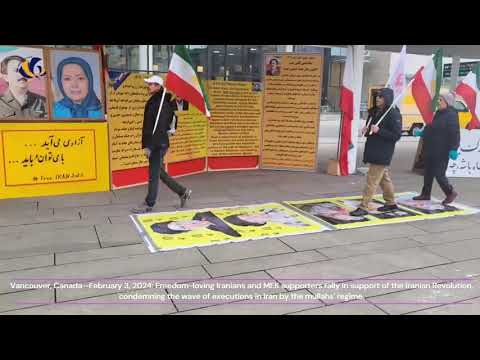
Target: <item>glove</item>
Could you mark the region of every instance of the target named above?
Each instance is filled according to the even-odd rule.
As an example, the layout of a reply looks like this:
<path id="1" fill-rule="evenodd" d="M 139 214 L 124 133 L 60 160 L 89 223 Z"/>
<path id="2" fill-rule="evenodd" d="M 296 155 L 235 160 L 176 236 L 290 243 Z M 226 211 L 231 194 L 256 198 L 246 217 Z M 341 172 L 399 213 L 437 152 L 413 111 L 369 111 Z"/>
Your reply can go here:
<path id="1" fill-rule="evenodd" d="M 450 150 L 449 154 L 449 158 L 452 160 L 457 160 L 459 154 L 457 150 Z"/>
<path id="2" fill-rule="evenodd" d="M 423 137 L 423 130 L 422 130 L 418 128 L 414 128 L 413 133 L 414 136 L 417 137 Z"/>
<path id="3" fill-rule="evenodd" d="M 146 157 L 149 158 L 151 154 L 151 149 L 147 148 L 144 148 L 143 150 L 145 154 Z"/>
<path id="4" fill-rule="evenodd" d="M 176 131 L 175 129 L 171 129 L 167 131 L 167 134 L 170 135 L 174 135 Z"/>

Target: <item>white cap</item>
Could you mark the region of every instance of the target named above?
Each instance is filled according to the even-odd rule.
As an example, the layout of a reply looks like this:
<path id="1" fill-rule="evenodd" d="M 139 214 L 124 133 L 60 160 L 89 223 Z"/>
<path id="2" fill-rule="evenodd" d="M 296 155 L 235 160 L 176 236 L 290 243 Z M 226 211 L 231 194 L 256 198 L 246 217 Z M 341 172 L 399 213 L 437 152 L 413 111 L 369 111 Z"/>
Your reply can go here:
<path id="1" fill-rule="evenodd" d="M 163 80 L 160 76 L 154 75 L 149 78 L 143 80 L 147 83 L 155 83 L 161 85 L 163 85 Z"/>

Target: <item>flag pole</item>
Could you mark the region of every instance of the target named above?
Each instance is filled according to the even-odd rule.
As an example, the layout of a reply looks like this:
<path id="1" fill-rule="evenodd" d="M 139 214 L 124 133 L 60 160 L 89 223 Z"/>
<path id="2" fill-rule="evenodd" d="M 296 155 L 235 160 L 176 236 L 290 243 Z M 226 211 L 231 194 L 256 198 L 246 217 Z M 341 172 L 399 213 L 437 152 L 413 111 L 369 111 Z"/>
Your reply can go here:
<path id="1" fill-rule="evenodd" d="M 153 137 L 153 133 L 154 134 L 157 127 L 160 114 L 162 109 L 165 96 L 166 90 L 164 87 L 163 90 L 161 101 L 160 104 L 156 118 L 155 124 L 153 130 L 152 135 Z"/>
<path id="2" fill-rule="evenodd" d="M 383 120 L 388 113 L 395 105 L 398 100 L 403 96 L 405 92 L 412 84 L 415 79 L 415 75 L 412 79 L 402 91 L 394 100 L 390 106 L 380 119 L 376 124 L 378 126 Z M 373 119 L 373 117 L 372 117 L 366 126 L 367 129 Z M 373 134 L 372 133 L 371 129 L 369 135 Z"/>

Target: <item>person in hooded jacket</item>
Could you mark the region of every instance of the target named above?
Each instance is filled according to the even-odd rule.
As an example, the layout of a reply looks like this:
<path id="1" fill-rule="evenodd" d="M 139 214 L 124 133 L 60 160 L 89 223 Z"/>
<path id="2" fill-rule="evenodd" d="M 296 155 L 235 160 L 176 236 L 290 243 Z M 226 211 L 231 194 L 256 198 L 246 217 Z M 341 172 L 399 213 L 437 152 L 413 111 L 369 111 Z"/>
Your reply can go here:
<path id="1" fill-rule="evenodd" d="M 426 125 L 422 130 L 416 129 L 413 135 L 423 137 L 423 154 L 425 166 L 423 187 L 420 195 L 413 198 L 413 200 L 430 200 L 433 182 L 435 178 L 447 198 L 441 204 L 446 205 L 452 203 L 458 195 L 449 182 L 446 175 L 449 159 L 456 160 L 458 157 L 458 149 L 460 145 L 460 135 L 459 120 L 457 111 L 453 106 L 455 102 L 455 95 L 451 93 L 441 94 L 438 101 L 438 109 L 435 114 L 431 123 Z"/>
<path id="2" fill-rule="evenodd" d="M 366 187 L 365 186 L 361 203 L 358 208 L 350 213 L 351 216 L 364 216 L 368 214 L 369 204 L 375 194 L 378 184 L 382 188 L 385 205 L 377 209 L 379 211 L 393 211 L 398 209 L 395 201 L 394 188 L 391 178 L 389 166 L 390 166 L 394 152 L 396 143 L 401 137 L 402 127 L 402 118 L 399 109 L 394 105 L 389 111 L 394 99 L 393 89 L 383 88 L 377 92 L 376 101 L 376 106 L 369 110 L 369 114 L 370 124 L 362 129 L 362 133 L 367 137 L 364 150 L 363 162 L 369 164 Z M 380 120 L 385 113 L 386 114 L 380 124 Z"/>

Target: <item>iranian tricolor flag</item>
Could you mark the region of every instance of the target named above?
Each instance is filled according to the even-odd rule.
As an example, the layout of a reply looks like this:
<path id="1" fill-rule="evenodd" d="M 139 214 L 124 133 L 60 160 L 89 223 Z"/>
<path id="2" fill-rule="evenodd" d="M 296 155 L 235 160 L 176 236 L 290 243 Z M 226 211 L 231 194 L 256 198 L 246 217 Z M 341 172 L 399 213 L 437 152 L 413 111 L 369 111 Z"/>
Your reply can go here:
<path id="1" fill-rule="evenodd" d="M 191 58 L 185 45 L 176 45 L 174 51 L 166 78 L 165 87 L 179 97 L 187 101 L 208 117 L 210 117 L 208 98 L 201 82 L 194 68 Z"/>
<path id="2" fill-rule="evenodd" d="M 419 110 L 426 124 L 430 124 L 432 122 L 434 113 L 436 110 L 442 79 L 442 68 L 443 52 L 440 48 L 429 61 L 427 65 L 421 67 L 415 75 L 412 85 L 412 94 Z"/>
<path id="3" fill-rule="evenodd" d="M 480 128 L 480 123 L 479 119 L 480 115 L 480 63 L 478 63 L 475 68 L 473 72 L 471 71 L 461 82 L 456 88 L 455 92 L 464 99 L 471 114 L 472 114 L 472 118 L 466 128 L 470 130 Z"/>
<path id="4" fill-rule="evenodd" d="M 341 124 L 340 146 L 339 161 L 340 172 L 341 176 L 349 176 L 349 150 L 352 143 L 352 124 L 354 112 L 353 76 L 353 51 L 351 45 L 347 49 L 347 53 L 340 95 Z"/>

